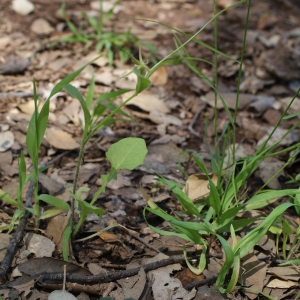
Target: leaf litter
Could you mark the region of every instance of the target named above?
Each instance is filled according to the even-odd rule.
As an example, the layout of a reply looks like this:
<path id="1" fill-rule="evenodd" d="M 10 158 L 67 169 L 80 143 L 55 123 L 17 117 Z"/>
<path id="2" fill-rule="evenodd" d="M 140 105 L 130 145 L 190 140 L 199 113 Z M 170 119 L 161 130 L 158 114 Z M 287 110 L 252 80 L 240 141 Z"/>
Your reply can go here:
<path id="1" fill-rule="evenodd" d="M 140 181 L 155 200 L 171 211 L 179 204 L 154 181 L 153 171 L 164 174 L 179 183 L 186 184 L 186 193 L 195 192 L 191 198 L 198 199 L 208 194 L 207 181 L 204 174 L 198 175 L 195 166 L 189 164 L 189 155 L 180 153 L 185 149 L 192 149 L 199 152 L 205 136 L 205 117 L 212 123 L 214 96 L 207 84 L 195 79 L 194 75 L 180 66 L 159 68 L 152 76 L 154 87 L 145 91 L 126 107 L 126 112 L 133 115 L 142 128 L 135 123 L 118 122 L 111 127 L 115 135 L 112 139 L 95 136 L 87 147 L 83 171 L 79 174 L 80 183 L 89 182 L 91 189 L 86 196 L 86 200 L 91 197 L 96 188 L 100 174 L 105 174 L 109 167 L 102 155 L 112 142 L 126 135 L 146 138 L 149 152 L 144 165 L 129 173 L 121 174 L 116 182 L 111 182 L 105 194 L 101 195 L 101 207 L 112 214 L 118 212 L 108 218 L 92 218 L 84 225 L 83 233 L 101 231 L 112 222 L 126 224 L 136 231 L 142 239 L 154 245 L 158 249 L 165 247 L 168 255 L 181 252 L 184 241 L 173 237 L 166 242 L 165 237 L 152 232 L 142 218 L 141 208 L 145 203 L 139 189 Z M 72 71 L 77 63 L 81 66 L 97 56 L 93 48 L 62 45 L 53 49 L 45 49 L 40 43 L 59 36 L 59 21 L 54 18 L 41 18 L 41 6 L 33 9 L 29 5 L 15 21 L 9 7 L 5 6 L 1 15 L 7 22 L 6 28 L 1 28 L 0 47 L 3 51 L 0 69 L 1 85 L 1 123 L 10 126 L 5 130 L 1 129 L 2 154 L 11 153 L 8 158 L 1 157 L 1 188 L 12 195 L 18 184 L 18 173 L 9 171 L 14 170 L 21 149 L 25 150 L 24 134 L 29 122 L 28 114 L 32 112 L 32 97 L 18 93 L 32 92 L 31 76 L 37 78 L 40 91 L 49 91 L 57 81 Z M 250 61 L 245 61 L 244 69 L 245 75 L 237 119 L 239 148 L 244 149 L 244 144 L 253 151 L 267 139 L 263 136 L 272 130 L 276 116 L 280 116 L 293 94 L 287 83 L 280 97 L 271 88 L 277 86 L 276 79 L 292 83 L 298 81 L 297 63 L 293 65 L 293 58 L 297 57 L 298 37 L 290 28 L 300 26 L 296 17 L 297 8 L 292 1 L 288 1 L 291 9 L 288 28 L 279 31 L 273 16 L 267 13 L 258 18 L 258 23 L 251 28 L 254 32 L 261 31 L 251 42 L 247 52 Z M 77 141 L 81 134 L 80 128 L 85 122 L 78 102 L 61 92 L 54 101 L 52 123 L 48 130 L 48 134 L 42 145 L 42 159 L 49 160 L 59 154 L 61 150 L 70 150 L 66 156 L 55 162 L 40 181 L 41 186 L 51 195 L 59 194 L 65 183 L 73 180 L 75 162 L 79 145 Z M 248 287 L 244 294 L 250 299 L 256 299 L 260 290 L 281 300 L 295 290 L 299 279 L 297 269 L 270 266 L 270 260 L 261 260 L 261 252 L 257 253 L 260 243 L 243 261 L 240 284 Z M 183 289 L 183 284 L 173 276 L 186 266 L 180 263 L 145 273 L 142 267 L 137 275 L 119 280 L 109 296 L 141 298 L 144 292 L 151 299 L 168 299 L 171 292 L 173 299 L 197 299 L 196 288 L 190 292 Z M 134 243 L 128 234 L 116 230 L 109 233 L 110 238 L 102 233 L 95 239 L 79 245 L 77 256 L 78 262 L 84 265 L 94 263 L 119 267 L 133 268 L 136 264 L 135 257 L 154 257 L 154 252 L 138 242 Z M 211 13 L 209 5 L 199 7 L 194 1 L 147 4 L 147 15 L 142 1 L 115 7 L 117 13 L 132 17 L 133 13 L 166 22 L 180 29 L 191 20 L 191 15 L 203 21 L 205 15 Z M 35 245 L 26 242 L 17 255 L 22 258 L 22 253 L 31 265 L 32 271 L 48 271 L 57 264 L 49 260 L 52 252 L 43 239 L 55 244 L 54 257 L 60 258 L 60 228 L 64 220 L 58 215 L 45 224 L 47 239 L 41 231 L 33 236 L 38 238 Z M 114 68 L 108 67 L 108 57 L 104 54 L 93 63 L 97 71 L 95 77 L 99 94 L 121 88 L 135 88 L 135 79 L 119 78 L 132 68 L 116 61 Z M 4 299 L 21 295 L 27 299 L 41 298 L 46 289 L 62 289 L 58 285 L 34 288 L 33 279 L 37 276 L 22 269 L 23 264 L 16 262 L 12 265 L 24 271 L 22 276 L 1 287 L 1 295 Z M 148 33 L 156 44 L 160 55 L 165 55 L 165 48 L 173 44 L 167 31 L 158 29 L 146 22 L 135 21 L 133 31 L 142 34 Z M 219 72 L 221 83 L 228 88 L 221 95 L 230 109 L 234 109 L 236 94 L 231 85 L 237 70 L 235 64 L 221 61 Z M 279 156 L 275 165 L 267 161 L 255 175 L 265 183 L 287 160 Z M 202 105 L 201 100 L 207 102 L 209 106 L 199 115 L 193 128 L 200 136 L 191 135 L 188 126 L 195 112 L 188 104 L 187 97 L 191 97 L 194 107 Z M 225 258 L 210 258 L 204 275 L 208 277 L 219 272 Z M 81 292 L 91 295 L 104 294 L 108 284 L 93 289 L 71 286 L 66 286 L 77 295 Z M 11 206 L 0 204 L 1 226 L 10 224 L 12 213 Z M 281 142 L 281 147 L 288 147 L 300 139 L 296 129 Z M 83 93 L 91 77 L 91 71 L 79 75 L 77 84 Z M 43 250 L 40 244 L 51 252 L 43 254 L 39 263 L 25 251 L 30 250 L 38 256 L 34 249 Z M 220 38 L 224 41 L 222 48 L 235 52 L 235 45 L 228 45 L 228 32 L 221 30 Z M 284 134 L 291 123 L 287 120 L 275 133 L 275 139 L 269 141 L 270 145 Z M 221 130 L 227 120 L 219 100 L 217 107 L 219 111 L 218 125 Z M 279 173 L 270 187 L 282 186 L 282 177 L 288 178 L 286 173 Z M 239 16 L 232 10 L 224 20 L 230 29 L 230 20 L 238 20 Z M 265 242 L 264 255 L 274 256 L 276 249 Z M 253 15 L 258 17 L 262 3 L 253 6 Z M 48 178 L 59 180 L 61 184 L 52 182 L 53 188 L 46 184 Z M 203 31 L 203 40 L 209 41 L 212 33 Z M 300 170 L 296 163 L 290 171 L 293 176 Z M 53 3 L 46 8 L 53 12 L 60 8 Z M 298 98 L 288 112 L 297 112 Z M 79 11 L 86 11 L 91 8 L 87 5 L 77 6 Z M 57 260 L 60 267 L 52 272 L 62 273 L 62 260 Z M 206 285 L 211 300 L 214 295 L 214 289 Z M 11 235 L 1 233 L 1 242 L 5 241 Z M 221 250 L 212 242 L 212 253 Z M 233 27 L 232 31 L 237 41 L 239 33 Z M 198 287 L 198 295 L 204 292 L 203 287 Z M 228 1 L 223 1 L 220 6 L 228 6 Z M 191 52 L 198 52 L 200 48 L 194 47 Z M 275 244 L 276 237 L 271 236 L 270 240 Z M 242 297 L 237 291 L 232 297 Z M 203 71 L 209 73 L 207 66 L 203 66 Z M 260 49 L 255 58 L 254 49 Z M 87 165 L 87 161 L 100 164 Z M 211 56 L 202 49 L 204 56 Z M 28 32 L 24 29 L 32 28 L 33 32 Z M 76 273 L 70 266 L 69 272 Z M 34 22 L 43 22 L 36 26 Z M 167 105 L 174 102 L 176 106 Z"/>

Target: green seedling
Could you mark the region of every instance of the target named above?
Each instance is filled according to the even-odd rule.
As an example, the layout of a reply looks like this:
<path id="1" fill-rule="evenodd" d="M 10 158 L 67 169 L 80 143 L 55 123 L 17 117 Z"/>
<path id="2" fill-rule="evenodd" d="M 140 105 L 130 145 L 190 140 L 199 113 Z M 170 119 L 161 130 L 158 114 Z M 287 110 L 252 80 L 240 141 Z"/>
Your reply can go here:
<path id="1" fill-rule="evenodd" d="M 225 262 L 221 270 L 216 283 L 220 292 L 229 293 L 235 288 L 239 277 L 241 259 L 250 251 L 289 207 L 293 207 L 294 203 L 284 203 L 275 208 L 267 218 L 239 218 L 239 214 L 248 210 L 256 210 L 268 206 L 281 197 L 287 196 L 298 198 L 300 193 L 300 189 L 281 190 L 261 190 L 248 200 L 243 190 L 249 178 L 259 166 L 264 159 L 299 148 L 300 144 L 293 145 L 287 149 L 275 151 L 280 142 L 284 137 L 268 148 L 267 144 L 286 113 L 287 108 L 266 141 L 259 147 L 253 156 L 235 159 L 236 117 L 238 109 L 238 103 L 239 85 L 241 76 L 246 37 L 245 34 L 241 60 L 235 62 L 240 63 L 238 89 L 235 112 L 233 116 L 217 89 L 217 77 L 213 83 L 198 69 L 195 63 L 196 59 L 190 56 L 185 47 L 188 42 L 195 41 L 211 50 L 217 55 L 222 55 L 229 58 L 215 48 L 209 47 L 195 38 L 206 25 L 202 29 L 192 36 L 188 36 L 188 40 L 183 44 L 177 35 L 183 33 L 173 28 L 175 32 L 174 37 L 176 48 L 176 54 L 180 56 L 179 60 L 187 65 L 193 72 L 210 85 L 216 94 L 216 102 L 219 97 L 228 116 L 229 122 L 224 128 L 223 132 L 219 136 L 216 129 L 217 111 L 215 109 L 215 149 L 208 148 L 211 158 L 212 170 L 208 170 L 200 156 L 195 155 L 193 159 L 202 173 L 206 175 L 210 192 L 209 196 L 195 204 L 182 190 L 181 186 L 175 182 L 164 178 L 158 174 L 158 183 L 167 186 L 182 206 L 182 210 L 171 215 L 162 209 L 142 190 L 144 196 L 148 204 L 144 209 L 144 216 L 147 221 L 147 212 L 154 214 L 166 221 L 170 225 L 167 231 L 149 224 L 150 228 L 159 234 L 179 237 L 185 240 L 202 246 L 203 250 L 197 268 L 193 267 L 186 258 L 186 262 L 190 269 L 196 274 L 200 274 L 205 267 L 206 263 L 205 253 L 209 247 L 209 241 L 213 239 L 218 239 L 225 253 Z M 258 225 L 251 230 L 241 239 L 237 242 L 236 233 L 255 221 Z M 150 70 L 145 67 L 147 74 L 151 73 L 154 68 L 163 64 L 175 53 L 173 52 Z M 211 171 L 218 176 L 217 185 L 211 180 L 209 175 Z M 230 157 L 225 157 L 225 151 L 229 145 L 233 145 Z M 229 233 L 233 241 L 231 246 L 224 237 L 224 233 Z M 245 33 L 246 35 L 250 7 L 249 3 Z M 286 235 L 292 234 L 287 225 L 285 224 Z M 230 269 L 232 269 L 230 280 L 225 281 Z M 217 57 L 214 63 L 209 63 L 217 70 Z M 231 165 L 231 169 L 224 172 L 225 165 Z M 211 21 L 215 21 L 217 16 L 224 11 L 215 14 Z M 288 134 L 293 130 L 297 124 L 286 133 Z M 297 93 L 291 101 L 290 106 L 296 97 Z M 185 247 L 183 250 L 186 257 Z M 245 2 L 241 1 L 237 5 Z M 290 164 L 291 160 L 285 165 Z M 190 217 L 191 221 L 187 221 Z"/>
<path id="2" fill-rule="evenodd" d="M 120 0 L 115 1 L 112 7 L 108 12 L 104 13 L 102 4 L 102 0 L 98 0 L 100 5 L 98 18 L 93 17 L 86 14 L 85 15 L 88 21 L 88 23 L 94 31 L 93 33 L 86 33 L 82 30 L 78 30 L 74 24 L 66 17 L 65 8 L 65 3 L 62 4 L 61 9 L 67 25 L 69 29 L 73 35 L 71 36 L 62 37 L 60 41 L 67 42 L 76 43 L 78 42 L 86 44 L 91 42 L 95 42 L 96 44 L 95 48 L 96 52 L 106 51 L 108 56 L 109 65 L 112 66 L 115 55 L 114 53 L 117 52 L 122 62 L 126 62 L 130 57 L 129 53 L 130 53 L 132 49 L 137 49 L 140 43 L 140 42 L 137 36 L 131 33 L 129 28 L 125 33 L 117 33 L 112 31 L 106 32 L 105 27 L 106 23 L 110 20 L 113 14 L 114 10 L 116 6 L 120 1 Z M 142 43 L 152 54 L 157 55 L 156 51 L 152 44 L 148 43 Z"/>

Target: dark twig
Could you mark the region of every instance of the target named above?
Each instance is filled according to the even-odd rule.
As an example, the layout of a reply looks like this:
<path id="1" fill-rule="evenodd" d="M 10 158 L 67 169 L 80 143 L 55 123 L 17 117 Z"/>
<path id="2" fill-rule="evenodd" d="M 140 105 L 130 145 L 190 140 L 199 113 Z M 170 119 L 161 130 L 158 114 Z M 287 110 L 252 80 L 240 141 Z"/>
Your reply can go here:
<path id="1" fill-rule="evenodd" d="M 198 281 L 190 283 L 183 287 L 187 290 L 190 290 L 196 287 L 199 287 L 207 284 L 211 284 L 215 282 L 217 278 L 216 274 L 215 276 L 214 274 L 213 276 L 205 278 L 205 279 Z"/>
<path id="2" fill-rule="evenodd" d="M 114 271 L 102 273 L 98 274 L 99 275 L 85 276 L 67 274 L 66 279 L 69 282 L 75 282 L 81 284 L 91 284 L 107 282 L 115 281 L 116 280 L 137 275 L 141 268 L 142 268 L 147 272 L 158 268 L 177 263 L 181 263 L 185 260 L 184 256 L 174 256 L 169 258 L 157 261 L 157 262 L 150 263 L 143 266 L 132 269 L 120 271 Z M 48 280 L 62 282 L 63 280 L 63 272 L 58 274 L 47 274 L 41 275 L 40 280 Z"/>
<path id="3" fill-rule="evenodd" d="M 75 282 L 79 284 L 91 284 L 109 282 L 114 281 L 119 279 L 133 276 L 138 274 L 141 268 L 146 272 L 160 268 L 169 265 L 177 263 L 183 263 L 185 260 L 184 256 L 181 255 L 177 256 L 172 256 L 166 259 L 160 260 L 156 262 L 150 263 L 143 266 L 132 269 L 120 271 L 113 271 L 97 274 L 99 275 L 85 276 L 67 274 L 66 279 L 69 282 Z M 63 280 L 63 273 L 59 273 L 57 274 L 41 274 L 40 280 L 48 280 L 62 282 Z M 215 257 L 219 254 L 211 255 L 207 254 L 207 257 Z"/>
<path id="4" fill-rule="evenodd" d="M 14 234 L 7 249 L 5 256 L 0 266 L 0 284 L 4 284 L 7 280 L 6 275 L 8 268 L 10 267 L 17 250 L 18 245 L 23 238 L 24 236 L 25 231 L 25 227 L 29 218 L 31 214 L 28 210 L 25 210 L 25 213 L 23 217 L 22 217 Z M 34 187 L 33 182 L 31 179 L 29 187 L 26 194 L 26 202 L 25 206 L 31 208 L 32 206 L 33 189 Z"/>
<path id="5" fill-rule="evenodd" d="M 188 127 L 189 131 L 194 135 L 198 137 L 200 137 L 200 134 L 193 129 L 193 127 L 201 112 L 206 109 L 207 104 L 206 103 L 202 105 L 195 114 L 190 123 Z"/>
<path id="6" fill-rule="evenodd" d="M 138 233 L 132 230 L 127 228 L 124 226 L 118 224 L 118 228 L 120 228 L 125 231 L 132 237 L 137 240 L 145 246 L 151 250 L 155 251 L 156 253 L 160 253 L 160 251 L 152 246 L 148 243 L 138 236 Z"/>

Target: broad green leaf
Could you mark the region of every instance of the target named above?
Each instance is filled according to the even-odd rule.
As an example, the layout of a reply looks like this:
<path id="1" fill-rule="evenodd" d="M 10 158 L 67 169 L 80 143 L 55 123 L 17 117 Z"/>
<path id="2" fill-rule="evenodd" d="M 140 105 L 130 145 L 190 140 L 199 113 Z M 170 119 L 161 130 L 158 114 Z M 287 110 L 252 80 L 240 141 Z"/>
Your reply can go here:
<path id="1" fill-rule="evenodd" d="M 107 184 L 111 181 L 109 180 L 115 179 L 116 181 L 117 177 L 117 171 L 113 169 L 112 169 L 109 174 L 105 174 L 101 175 L 102 183 L 101 187 L 100 187 L 94 195 L 93 200 L 92 198 L 91 204 L 93 204 L 95 203 L 97 199 L 100 194 L 105 192 Z"/>
<path id="2" fill-rule="evenodd" d="M 62 210 L 58 208 L 52 208 L 48 209 L 40 215 L 40 219 L 44 219 L 51 218 L 65 212 L 65 210 Z"/>
<path id="3" fill-rule="evenodd" d="M 294 205 L 291 203 L 283 203 L 275 208 L 263 221 L 263 222 L 254 229 L 245 235 L 237 244 L 234 248 L 234 252 L 236 252 L 239 248 L 240 250 L 240 256 L 241 258 L 245 256 L 257 243 L 266 233 L 276 220 L 276 219 L 284 213 L 284 211 Z"/>
<path id="4" fill-rule="evenodd" d="M 19 179 L 21 187 L 23 187 L 26 182 L 26 164 L 24 156 L 23 151 L 21 151 L 19 163 Z"/>
<path id="5" fill-rule="evenodd" d="M 138 94 L 142 92 L 144 90 L 148 88 L 151 83 L 151 81 L 147 78 L 141 74 L 137 67 L 134 67 L 133 71 L 137 76 L 138 80 L 136 86 L 136 94 Z"/>
<path id="6" fill-rule="evenodd" d="M 102 102 L 104 100 L 108 100 L 113 98 L 114 99 L 119 96 L 125 93 L 132 91 L 132 89 L 123 89 L 119 90 L 111 92 L 105 93 L 100 96 L 96 98 L 96 102 Z"/>
<path id="7" fill-rule="evenodd" d="M 171 236 L 176 236 L 186 240 L 186 241 L 194 243 L 194 241 L 189 238 L 186 234 L 174 232 L 175 231 L 168 231 L 159 229 L 154 226 L 153 226 L 147 222 L 145 215 L 145 211 L 147 210 L 155 214 L 157 212 L 148 207 L 145 207 L 144 210 L 143 215 L 144 213 L 144 217 L 148 225 L 153 231 L 158 233 L 162 235 Z"/>
<path id="8" fill-rule="evenodd" d="M 203 245 L 203 249 L 200 256 L 199 264 L 197 268 L 191 265 L 187 257 L 187 253 L 185 245 L 184 244 L 184 249 L 183 251 L 186 263 L 188 267 L 194 274 L 198 275 L 202 274 L 206 266 L 206 258 L 207 246 L 205 245 Z"/>
<path id="9" fill-rule="evenodd" d="M 85 122 L 84 127 L 84 135 L 86 135 L 88 131 L 90 124 L 91 120 L 91 116 L 86 102 L 81 94 L 78 90 L 78 89 L 73 86 L 69 84 L 68 84 L 64 86 L 64 89 L 69 93 L 71 97 L 78 99 L 80 103 L 84 113 Z"/>
<path id="10" fill-rule="evenodd" d="M 70 208 L 69 204 L 64 201 L 63 200 L 53 196 L 46 194 L 40 194 L 38 198 L 43 201 L 53 206 L 57 209 L 59 209 L 63 211 L 69 211 L 70 209 Z"/>
<path id="11" fill-rule="evenodd" d="M 217 228 L 217 232 L 219 233 L 226 232 L 230 232 L 230 226 L 232 225 L 235 229 L 236 232 L 241 230 L 247 226 L 248 225 L 260 219 L 258 218 L 252 218 L 250 219 L 240 219 L 234 220 L 223 227 Z"/>
<path id="12" fill-rule="evenodd" d="M 62 247 L 63 257 L 64 261 L 68 261 L 69 259 L 69 244 L 71 240 L 72 227 L 72 223 L 71 218 L 69 218 L 68 223 L 64 231 L 62 239 Z"/>
<path id="13" fill-rule="evenodd" d="M 254 196 L 246 202 L 246 204 L 244 210 L 252 210 L 261 208 L 275 201 L 279 198 L 287 196 L 291 196 L 300 193 L 300 189 L 291 189 L 289 190 L 270 190 L 264 191 Z"/>
<path id="14" fill-rule="evenodd" d="M 201 217 L 201 215 L 198 210 L 194 203 L 192 201 L 178 186 L 178 184 L 170 180 L 168 180 L 160 176 L 161 177 L 159 181 L 169 186 L 172 191 L 183 207 L 188 213 L 193 214 L 199 217 Z"/>
<path id="15" fill-rule="evenodd" d="M 243 207 L 244 206 L 234 206 L 221 214 L 217 219 L 218 228 L 220 228 L 224 227 L 230 223 L 236 216 Z"/>
<path id="16" fill-rule="evenodd" d="M 49 99 L 57 93 L 61 91 L 64 87 L 64 86 L 68 84 L 78 76 L 86 66 L 87 66 L 92 62 L 90 62 L 88 63 L 74 72 L 68 75 L 64 78 L 58 83 L 55 86 L 52 90 L 49 97 L 47 98 Z M 100 56 L 96 58 L 93 61 L 99 58 Z"/>
<path id="17" fill-rule="evenodd" d="M 80 218 L 78 222 L 74 231 L 74 234 L 76 234 L 79 229 L 86 219 L 88 214 L 90 213 L 94 213 L 98 215 L 101 218 L 104 212 L 103 209 L 102 209 L 91 204 L 81 199 L 77 196 L 73 194 L 71 194 L 72 198 L 73 196 L 79 204 L 81 209 L 80 212 Z"/>
<path id="18" fill-rule="evenodd" d="M 124 138 L 116 143 L 111 145 L 109 149 L 106 154 L 107 157 L 111 164 L 113 169 L 117 170 L 125 169 L 132 170 L 143 163 L 146 155 L 147 151 L 146 145 L 144 140 L 140 138 Z"/>
<path id="19" fill-rule="evenodd" d="M 90 110 L 94 95 L 95 84 L 94 73 L 94 69 L 92 69 L 92 78 L 87 91 L 86 97 L 86 101 L 87 109 Z"/>
<path id="20" fill-rule="evenodd" d="M 200 234 L 204 234 L 213 233 L 211 230 L 204 225 L 198 222 L 192 222 L 182 221 L 174 219 L 169 222 L 175 225 L 180 226 L 187 229 L 191 229 L 194 230 Z"/>
<path id="21" fill-rule="evenodd" d="M 8 193 L 4 192 L 1 188 L 0 191 L 0 200 L 1 200 L 7 203 L 15 206 L 18 207 L 18 202 L 9 196 Z"/>
<path id="22" fill-rule="evenodd" d="M 226 291 L 225 289 L 225 294 L 227 294 L 231 292 L 235 287 L 238 281 L 240 270 L 240 258 L 239 251 L 237 251 L 234 256 L 233 268 L 230 281 L 227 286 Z"/>
<path id="23" fill-rule="evenodd" d="M 283 263 L 279 264 L 279 266 L 286 266 L 296 264 L 300 264 L 300 259 L 293 259 L 295 260 L 290 260 Z"/>
<path id="24" fill-rule="evenodd" d="M 226 260 L 222 267 L 221 268 L 219 275 L 217 279 L 216 284 L 217 287 L 221 293 L 224 293 L 225 291 L 222 287 L 222 286 L 224 283 L 226 274 L 231 267 L 234 261 L 234 253 L 227 241 L 221 236 L 217 234 L 217 237 L 221 243 L 223 249 L 225 253 L 225 256 Z"/>
<path id="25" fill-rule="evenodd" d="M 16 223 L 17 222 L 24 216 L 24 211 L 20 209 L 17 209 L 14 214 L 10 223 L 8 233 L 9 233 L 13 230 Z"/>

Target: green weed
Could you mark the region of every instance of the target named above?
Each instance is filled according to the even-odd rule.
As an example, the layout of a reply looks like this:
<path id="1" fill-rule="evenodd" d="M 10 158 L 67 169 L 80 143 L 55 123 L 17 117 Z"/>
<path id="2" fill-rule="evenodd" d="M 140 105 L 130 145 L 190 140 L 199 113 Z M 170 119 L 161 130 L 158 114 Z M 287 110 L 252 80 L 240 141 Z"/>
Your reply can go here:
<path id="1" fill-rule="evenodd" d="M 214 49 L 195 38 L 208 24 L 194 35 L 190 36 L 176 29 L 172 28 L 175 32 L 174 37 L 176 48 L 176 54 L 180 56 L 180 60 L 188 66 L 193 72 L 210 85 L 215 92 L 215 102 L 220 98 L 229 120 L 222 133 L 218 136 L 216 124 L 218 116 L 215 104 L 215 149 L 208 148 L 211 159 L 211 170 L 208 170 L 202 159 L 199 155 L 194 155 L 193 159 L 202 173 L 206 175 L 208 187 L 210 191 L 209 196 L 194 203 L 182 189 L 178 183 L 164 178 L 158 174 L 158 182 L 168 187 L 182 206 L 182 210 L 171 215 L 162 209 L 151 200 L 143 190 L 141 190 L 148 204 L 144 209 L 144 216 L 147 221 L 147 212 L 154 214 L 166 221 L 169 226 L 168 230 L 164 230 L 149 224 L 150 229 L 160 234 L 179 237 L 185 240 L 202 246 L 203 248 L 197 268 L 193 267 L 187 260 L 185 246 L 183 249 L 188 267 L 196 274 L 201 274 L 206 266 L 206 253 L 210 245 L 209 241 L 217 239 L 224 249 L 225 257 L 225 262 L 216 281 L 216 285 L 221 293 L 229 293 L 236 287 L 240 270 L 240 261 L 272 227 L 277 220 L 282 219 L 282 215 L 288 208 L 293 207 L 294 203 L 284 203 L 276 207 L 267 217 L 255 218 L 241 218 L 237 216 L 243 212 L 260 209 L 271 204 L 279 198 L 285 196 L 294 197 L 297 201 L 300 194 L 300 189 L 280 190 L 260 190 L 248 200 L 243 190 L 249 178 L 266 158 L 299 148 L 300 143 L 280 151 L 275 151 L 283 137 L 272 146 L 267 147 L 268 142 L 286 114 L 288 107 L 266 141 L 259 147 L 253 156 L 235 159 L 236 121 L 239 97 L 239 87 L 242 74 L 242 67 L 246 38 L 247 27 L 251 1 L 249 1 L 245 32 L 241 58 L 238 62 L 240 66 L 239 71 L 236 104 L 233 116 L 217 89 L 217 71 L 214 82 L 208 79 L 197 67 L 195 63 L 198 59 L 190 56 L 185 47 L 191 40 L 213 51 L 215 55 L 214 63 L 207 62 L 217 70 L 217 55 L 233 59 L 217 50 L 217 42 Z M 236 233 L 255 221 L 258 225 L 239 240 L 236 237 Z M 286 222 L 282 221 L 282 231 L 284 235 L 284 248 L 286 247 L 287 237 L 296 231 L 290 228 Z M 224 10 L 218 13 L 215 8 L 215 15 L 209 22 L 213 22 L 216 29 L 216 19 Z M 189 38 L 183 44 L 176 34 L 181 34 Z M 218 179 L 216 185 L 211 178 L 209 172 L 215 173 Z M 224 237 L 224 233 L 228 233 L 232 239 L 231 246 Z M 230 145 L 232 149 L 231 155 L 226 157 L 226 150 Z M 284 252 L 284 257 L 288 258 L 296 247 L 292 244 L 292 248 L 288 255 Z M 224 171 L 227 165 L 231 165 L 230 170 Z M 158 64 L 166 63 L 167 57 Z M 291 101 L 290 106 L 295 99 L 299 90 Z M 226 278 L 232 268 L 230 279 Z M 286 133 L 289 134 L 297 124 Z M 234 6 L 241 4 L 246 1 L 241 1 Z M 285 166 L 291 163 L 290 159 Z M 161 25 L 171 28 L 165 24 Z M 217 32 L 215 29 L 215 40 Z"/>
<path id="2" fill-rule="evenodd" d="M 98 18 L 93 17 L 86 14 L 85 15 L 89 25 L 95 31 L 92 33 L 85 33 L 84 30 L 77 29 L 75 25 L 66 17 L 65 8 L 65 3 L 62 4 L 61 9 L 66 23 L 69 29 L 73 35 L 71 36 L 62 37 L 60 41 L 66 42 L 75 43 L 79 42 L 85 44 L 92 42 L 96 42 L 95 48 L 96 52 L 100 52 L 106 50 L 108 57 L 109 65 L 112 66 L 115 54 L 113 53 L 117 52 L 121 60 L 121 61 L 125 62 L 129 59 L 132 49 L 138 49 L 140 42 L 137 36 L 131 33 L 129 28 L 125 33 L 117 33 L 112 31 L 106 32 L 104 31 L 106 23 L 110 20 L 113 14 L 115 7 L 121 0 L 116 0 L 112 8 L 108 12 L 104 13 L 102 6 L 102 0 L 99 0 L 100 7 L 99 12 Z M 152 44 L 148 43 L 143 44 L 152 54 L 156 54 L 156 51 Z"/>

